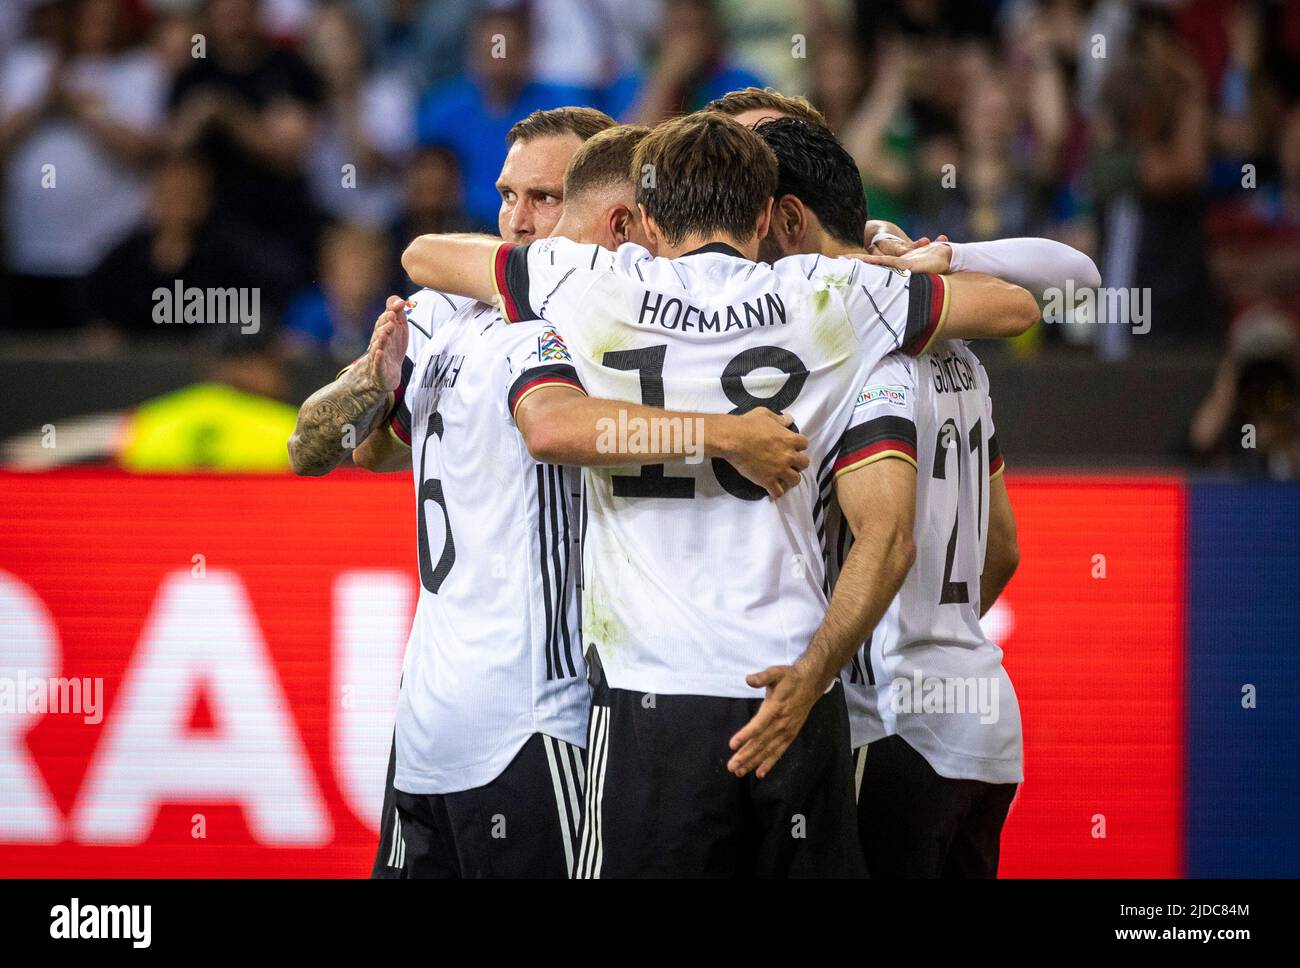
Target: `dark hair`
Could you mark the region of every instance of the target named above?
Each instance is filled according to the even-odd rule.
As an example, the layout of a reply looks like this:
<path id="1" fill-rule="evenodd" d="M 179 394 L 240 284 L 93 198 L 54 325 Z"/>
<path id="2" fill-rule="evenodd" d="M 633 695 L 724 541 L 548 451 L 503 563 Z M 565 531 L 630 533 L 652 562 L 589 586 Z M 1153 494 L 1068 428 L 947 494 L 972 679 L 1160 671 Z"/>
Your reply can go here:
<path id="1" fill-rule="evenodd" d="M 789 118 L 762 121 L 754 130 L 772 150 L 778 161 L 777 198 L 787 195 L 795 197 L 816 215 L 825 230 L 835 239 L 849 245 L 862 245 L 867 206 L 860 173 L 853 159 L 827 127 Z"/>
<path id="2" fill-rule="evenodd" d="M 633 170 L 650 174 L 637 180 L 636 198 L 673 246 L 692 234 L 721 233 L 743 242 L 753 237 L 756 222 L 777 186 L 777 160 L 770 148 L 752 130 L 717 112 L 698 112 L 662 122 L 638 143 L 633 159 Z"/>
<path id="3" fill-rule="evenodd" d="M 584 142 L 598 132 L 615 126 L 616 122 L 606 114 L 596 109 L 584 107 L 561 107 L 547 110 L 537 110 L 515 123 L 510 129 L 506 138 L 507 144 L 512 146 L 516 141 L 526 141 L 542 137 L 572 134 Z"/>
<path id="4" fill-rule="evenodd" d="M 591 189 L 622 185 L 631 185 L 635 176 L 632 162 L 636 147 L 651 132 L 649 127 L 638 125 L 619 125 L 596 133 L 582 145 L 571 159 L 564 178 L 564 195 L 566 200 Z"/>
<path id="5" fill-rule="evenodd" d="M 771 88 L 748 87 L 743 89 L 729 92 L 706 105 L 704 109 L 714 111 L 734 117 L 751 110 L 771 110 L 780 114 L 828 127 L 827 119 L 806 97 L 785 95 Z"/>

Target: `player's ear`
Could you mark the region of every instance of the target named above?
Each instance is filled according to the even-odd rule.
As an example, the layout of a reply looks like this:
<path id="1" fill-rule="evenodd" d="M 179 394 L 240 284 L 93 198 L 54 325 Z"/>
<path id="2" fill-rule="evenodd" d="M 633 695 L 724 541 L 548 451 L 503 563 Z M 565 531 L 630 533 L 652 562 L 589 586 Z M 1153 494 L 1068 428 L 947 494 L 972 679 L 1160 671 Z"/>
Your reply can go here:
<path id="1" fill-rule="evenodd" d="M 631 232 L 634 215 L 626 205 L 617 204 L 608 209 L 606 215 L 606 226 L 609 234 L 617 247 L 631 240 Z"/>
<path id="2" fill-rule="evenodd" d="M 775 202 L 772 213 L 770 234 L 784 252 L 798 251 L 807 229 L 806 220 L 806 213 L 802 205 L 794 195 L 785 195 Z"/>
<path id="3" fill-rule="evenodd" d="M 645 237 L 647 250 L 656 255 L 657 251 L 662 236 L 660 230 L 655 221 L 648 213 L 644 205 L 638 202 L 637 206 L 640 217 L 640 224 Z"/>
<path id="4" fill-rule="evenodd" d="M 772 224 L 774 199 L 770 196 L 759 214 L 755 224 L 756 238 L 760 241 L 766 237 Z"/>

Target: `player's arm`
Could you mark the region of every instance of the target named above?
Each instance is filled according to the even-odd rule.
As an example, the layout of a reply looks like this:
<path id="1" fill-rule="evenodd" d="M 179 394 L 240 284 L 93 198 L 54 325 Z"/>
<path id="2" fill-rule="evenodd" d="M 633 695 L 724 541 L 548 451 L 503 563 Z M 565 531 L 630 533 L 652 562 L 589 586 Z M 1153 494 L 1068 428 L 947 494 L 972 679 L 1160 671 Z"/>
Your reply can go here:
<path id="1" fill-rule="evenodd" d="M 877 459 L 837 476 L 834 487 L 842 510 L 855 538 L 839 574 L 826 614 L 805 653 L 791 666 L 773 667 L 746 678 L 750 686 L 766 688 L 767 694 L 756 716 L 729 742 L 734 753 L 727 768 L 740 777 L 755 769 L 759 778 L 765 777 L 799 732 L 810 711 L 881 620 L 915 560 L 913 529 L 915 513 L 916 467 L 910 456 Z"/>
<path id="2" fill-rule="evenodd" d="M 409 444 L 398 436 L 391 425 L 391 421 L 385 421 L 375 429 L 357 446 L 352 455 L 353 463 L 357 466 L 376 473 L 384 473 L 411 470 L 411 449 Z"/>
<path id="3" fill-rule="evenodd" d="M 419 236 L 410 243 L 403 253 L 401 263 L 408 276 L 418 285 L 441 291 L 467 296 L 486 303 L 493 303 L 497 294 L 495 265 L 497 253 L 504 243 L 499 238 L 477 234 L 437 234 Z"/>
<path id="4" fill-rule="evenodd" d="M 1055 240 L 1029 237 L 965 243 L 941 242 L 935 245 L 949 250 L 949 273 L 976 272 L 992 275 L 1024 288 L 1035 294 L 1043 294 L 1048 288 L 1064 288 L 1069 282 L 1078 288 L 1098 288 L 1101 284 L 1101 277 L 1094 261 L 1081 251 Z"/>
<path id="5" fill-rule="evenodd" d="M 1016 524 L 1004 477 L 1000 468 L 992 475 L 989 484 L 989 519 L 985 560 L 980 582 L 981 606 L 981 617 L 987 612 L 1000 595 L 1014 574 L 1019 564 L 1019 553 Z"/>
<path id="6" fill-rule="evenodd" d="M 511 323 L 563 314 L 557 307 L 563 304 L 571 309 L 580 305 L 580 297 L 593 272 L 607 272 L 615 266 L 616 253 L 596 245 L 576 243 L 561 237 L 552 237 L 527 244 L 514 244 L 483 235 L 421 235 L 403 252 L 403 266 L 414 281 L 473 298 L 499 307 L 506 321 Z"/>
<path id="7" fill-rule="evenodd" d="M 386 310 L 377 320 L 367 353 L 332 382 L 313 393 L 300 408 L 296 427 L 287 444 L 293 473 L 304 476 L 322 476 L 337 467 L 350 451 L 349 443 L 369 437 L 389 413 L 394 392 L 401 382 L 402 363 L 409 335 L 401 297 L 389 297 Z"/>
<path id="8" fill-rule="evenodd" d="M 1101 284 L 1101 277 L 1094 261 L 1084 253 L 1064 243 L 1049 239 L 1026 237 L 963 243 L 952 242 L 942 235 L 933 243 L 928 240 L 911 241 L 895 224 L 877 220 L 866 223 L 866 236 L 873 263 L 918 272 L 945 274 L 963 272 L 975 272 L 993 276 L 1037 294 L 1072 283 L 1077 288 L 1098 288 Z"/>
<path id="9" fill-rule="evenodd" d="M 678 412 L 622 401 L 588 398 L 579 387 L 539 379 L 511 397 L 512 414 L 532 456 L 540 462 L 582 466 L 626 466 L 718 457 L 730 461 L 737 470 L 776 498 L 798 483 L 801 471 L 809 465 L 807 437 L 791 429 L 793 418 L 760 407 L 742 415 Z M 660 448 L 630 453 L 610 438 L 616 427 L 666 419 L 682 420 L 682 433 L 646 434 L 648 442 L 659 442 Z"/>
<path id="10" fill-rule="evenodd" d="M 939 337 L 968 339 L 1012 337 L 1025 331 L 1042 316 L 1035 293 L 1045 294 L 1052 287 L 1065 287 L 1069 281 L 1082 288 L 1100 286 L 1100 275 L 1091 259 L 1071 247 L 1051 240 L 1027 238 L 963 244 L 938 241 L 892 255 L 876 254 L 856 257 L 865 262 L 910 272 L 909 288 L 915 305 L 909 308 L 909 323 L 922 317 L 922 306 L 928 306 L 923 340 L 912 339 L 904 350 L 916 356 Z"/>
<path id="11" fill-rule="evenodd" d="M 909 354 L 918 355 L 940 338 L 966 339 L 1015 337 L 1028 330 L 1041 316 L 1037 301 L 1027 289 L 985 274 L 964 272 L 950 275 L 912 275 L 913 300 L 919 297 L 932 307 L 936 317 L 929 332 L 924 338 L 904 347 Z"/>

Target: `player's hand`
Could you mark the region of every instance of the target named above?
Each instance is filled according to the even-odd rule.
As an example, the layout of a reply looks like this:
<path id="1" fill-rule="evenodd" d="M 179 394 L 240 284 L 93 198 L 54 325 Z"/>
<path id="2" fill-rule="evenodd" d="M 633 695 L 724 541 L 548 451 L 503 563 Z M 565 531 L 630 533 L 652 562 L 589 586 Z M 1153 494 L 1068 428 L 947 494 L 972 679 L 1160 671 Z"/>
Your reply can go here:
<path id="1" fill-rule="evenodd" d="M 754 770 L 759 779 L 764 779 L 794 740 L 823 691 L 799 665 L 772 667 L 746 677 L 746 682 L 752 687 L 766 689 L 766 695 L 758 711 L 748 724 L 732 737 L 729 744 L 734 753 L 727 766 L 728 770 L 739 777 Z"/>
<path id="2" fill-rule="evenodd" d="M 912 241 L 908 241 L 886 238 L 882 238 L 868 249 L 868 254 L 900 257 L 915 249 L 928 245 L 930 241 L 928 237 Z"/>
<path id="3" fill-rule="evenodd" d="M 763 488 L 774 500 L 799 483 L 801 472 L 810 465 L 810 460 L 804 452 L 810 444 L 806 436 L 793 429 L 794 419 L 787 414 L 778 414 L 766 408 L 759 407 L 731 418 L 736 429 L 734 441 L 727 448 L 727 459 L 744 477 Z"/>
<path id="4" fill-rule="evenodd" d="M 952 250 L 945 236 L 940 236 L 939 240 L 914 248 L 907 249 L 900 255 L 856 255 L 852 257 L 869 264 L 879 265 L 894 269 L 907 270 L 914 273 L 935 274 L 943 274 L 950 271 Z"/>
<path id="5" fill-rule="evenodd" d="M 397 296 L 389 296 L 385 311 L 377 319 L 364 362 L 363 378 L 370 384 L 388 392 L 396 390 L 401 381 L 402 367 L 409 339 L 409 329 L 405 313 L 405 300 Z"/>
<path id="6" fill-rule="evenodd" d="M 930 241 L 927 237 L 913 241 L 902 228 L 894 223 L 881 219 L 868 219 L 864 225 L 864 246 L 868 253 L 896 256 Z M 897 237 L 893 239 L 884 239 L 873 243 L 877 236 L 882 234 Z"/>

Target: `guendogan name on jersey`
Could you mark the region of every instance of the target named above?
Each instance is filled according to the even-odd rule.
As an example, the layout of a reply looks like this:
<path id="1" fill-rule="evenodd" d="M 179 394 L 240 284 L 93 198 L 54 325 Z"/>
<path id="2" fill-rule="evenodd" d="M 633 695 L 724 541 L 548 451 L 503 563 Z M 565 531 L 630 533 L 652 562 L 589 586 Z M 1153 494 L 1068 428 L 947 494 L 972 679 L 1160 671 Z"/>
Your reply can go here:
<path id="1" fill-rule="evenodd" d="M 977 386 L 973 369 L 967 361 L 954 353 L 949 353 L 940 358 L 933 354 L 929 359 L 935 390 L 940 393 L 953 393 L 971 390 Z"/>
<path id="2" fill-rule="evenodd" d="M 721 333 L 735 329 L 744 330 L 763 326 L 782 325 L 786 323 L 786 311 L 779 293 L 769 292 L 760 297 L 718 310 L 709 315 L 699 308 L 676 297 L 665 297 L 664 293 L 647 291 L 643 297 L 638 323 L 643 326 L 657 325 L 670 330 L 709 332 Z"/>

